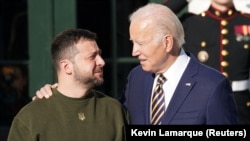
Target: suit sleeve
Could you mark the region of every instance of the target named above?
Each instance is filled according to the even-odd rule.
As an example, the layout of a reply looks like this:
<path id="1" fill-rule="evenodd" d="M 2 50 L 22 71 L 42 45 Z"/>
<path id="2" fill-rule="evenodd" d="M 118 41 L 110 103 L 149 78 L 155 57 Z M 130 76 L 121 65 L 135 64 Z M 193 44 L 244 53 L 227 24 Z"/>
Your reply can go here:
<path id="1" fill-rule="evenodd" d="M 207 114 L 207 124 L 216 124 L 221 125 L 234 124 L 238 124 L 237 111 L 235 102 L 233 94 L 230 83 L 227 78 L 225 78 L 221 80 L 221 81 L 215 89 L 214 88 L 213 94 L 212 94 L 208 103 Z"/>

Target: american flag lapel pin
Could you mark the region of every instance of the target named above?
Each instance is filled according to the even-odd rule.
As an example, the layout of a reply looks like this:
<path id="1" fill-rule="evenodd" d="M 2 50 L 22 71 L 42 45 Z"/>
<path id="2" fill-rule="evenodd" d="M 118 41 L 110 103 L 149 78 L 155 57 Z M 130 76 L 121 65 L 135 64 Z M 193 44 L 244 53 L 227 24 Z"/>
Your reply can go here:
<path id="1" fill-rule="evenodd" d="M 188 86 L 191 86 L 191 83 L 187 83 L 184 85 Z"/>

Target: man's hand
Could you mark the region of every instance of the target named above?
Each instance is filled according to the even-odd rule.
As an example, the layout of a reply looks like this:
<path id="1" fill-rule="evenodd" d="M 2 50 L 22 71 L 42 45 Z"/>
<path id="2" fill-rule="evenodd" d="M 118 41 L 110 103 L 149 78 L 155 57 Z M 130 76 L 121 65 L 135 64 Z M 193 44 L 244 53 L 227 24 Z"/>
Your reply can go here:
<path id="1" fill-rule="evenodd" d="M 32 99 L 33 101 L 37 99 L 48 98 L 51 96 L 52 96 L 52 90 L 50 89 L 55 88 L 58 86 L 58 83 L 56 83 L 52 85 L 50 84 L 45 84 L 43 87 L 39 88 L 41 89 L 36 91 L 36 97 L 35 95 Z"/>

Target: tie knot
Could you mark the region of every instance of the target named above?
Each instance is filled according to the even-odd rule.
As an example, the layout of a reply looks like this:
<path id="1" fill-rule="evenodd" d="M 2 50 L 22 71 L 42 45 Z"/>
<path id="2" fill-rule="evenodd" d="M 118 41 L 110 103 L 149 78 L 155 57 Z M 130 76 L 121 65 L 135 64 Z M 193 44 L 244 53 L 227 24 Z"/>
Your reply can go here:
<path id="1" fill-rule="evenodd" d="M 157 81 L 158 84 L 162 84 L 167 80 L 165 76 L 162 74 L 160 74 Z"/>

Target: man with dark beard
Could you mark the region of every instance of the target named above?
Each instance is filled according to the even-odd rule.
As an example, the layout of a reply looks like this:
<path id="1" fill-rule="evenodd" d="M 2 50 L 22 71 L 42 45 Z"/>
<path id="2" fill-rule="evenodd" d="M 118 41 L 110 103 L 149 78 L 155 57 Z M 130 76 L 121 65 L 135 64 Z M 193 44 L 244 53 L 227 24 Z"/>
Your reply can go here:
<path id="1" fill-rule="evenodd" d="M 96 34 L 90 31 L 81 29 L 70 29 L 59 34 L 52 43 L 51 50 L 52 61 L 58 77 L 58 87 L 53 89 L 52 88 L 53 96 L 48 99 L 40 99 L 32 102 L 25 106 L 17 115 L 12 123 L 11 129 L 8 137 L 8 141 L 31 141 L 35 140 L 46 141 L 56 140 L 61 141 L 78 141 L 82 140 L 93 141 L 121 141 L 125 140 L 125 126 L 128 122 L 126 112 L 119 101 L 93 89 L 95 86 L 100 85 L 104 82 L 103 77 L 103 68 L 105 63 L 101 55 L 101 51 L 96 42 Z"/>

